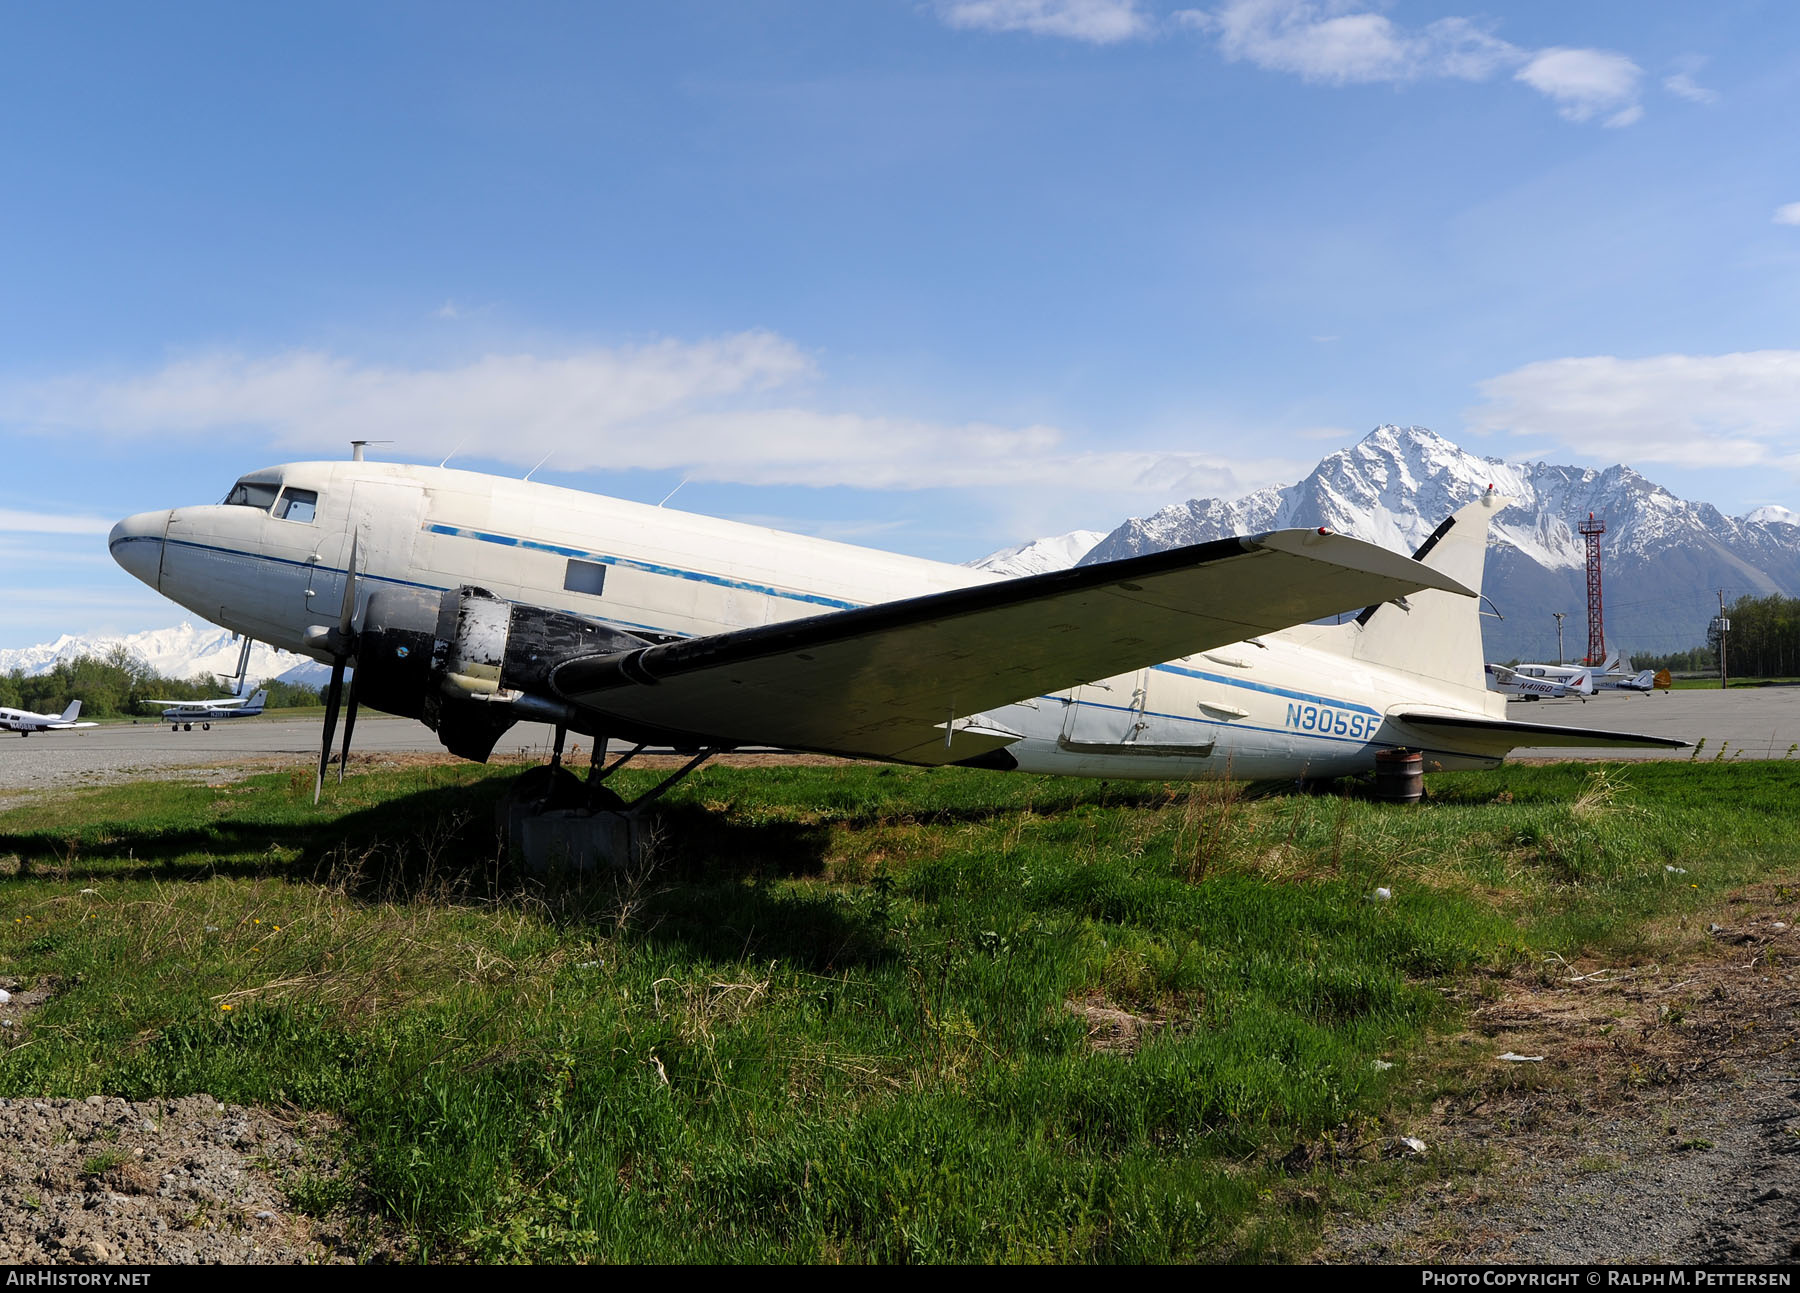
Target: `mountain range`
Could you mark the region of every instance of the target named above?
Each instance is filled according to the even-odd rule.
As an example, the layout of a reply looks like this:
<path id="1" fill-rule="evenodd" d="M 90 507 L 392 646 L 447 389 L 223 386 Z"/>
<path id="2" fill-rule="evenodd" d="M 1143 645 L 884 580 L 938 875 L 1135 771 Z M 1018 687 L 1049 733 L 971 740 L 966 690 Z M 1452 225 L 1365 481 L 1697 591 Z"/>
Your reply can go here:
<path id="1" fill-rule="evenodd" d="M 1722 588 L 1728 603 L 1743 594 L 1800 594 L 1800 516 L 1782 507 L 1761 507 L 1743 517 L 1728 517 L 1706 503 L 1684 501 L 1624 464 L 1599 470 L 1541 463 L 1511 463 L 1472 454 L 1425 428 L 1383 425 L 1352 447 L 1334 452 L 1297 484 L 1267 487 L 1236 499 L 1198 498 L 1125 522 L 1081 554 L 1077 564 L 1089 564 L 1192 543 L 1280 528 L 1322 526 L 1400 550 L 1413 551 L 1447 515 L 1492 487 L 1511 501 L 1491 526 L 1484 590 L 1492 604 L 1482 623 L 1490 660 L 1557 658 L 1556 610 L 1566 612 L 1562 655 L 1576 659 L 1587 651 L 1586 548 L 1577 527 L 1591 516 L 1604 523 L 1602 600 L 1607 647 L 1655 655 L 1702 645 Z M 1036 573 L 1016 566 L 1017 554 L 1044 555 L 1081 547 L 1072 534 L 1006 550 L 970 564 L 1007 573 Z"/>
<path id="2" fill-rule="evenodd" d="M 148 630 L 124 636 L 62 637 L 51 643 L 16 649 L 0 649 L 0 674 L 18 670 L 30 677 L 49 672 L 61 661 L 72 661 L 82 656 L 104 657 L 119 646 L 163 677 L 183 680 L 210 673 L 234 678 L 241 647 L 230 631 L 210 624 L 199 627 L 184 622 L 176 627 Z M 251 682 L 275 679 L 318 686 L 329 679 L 330 668 L 298 654 L 281 651 L 259 642 L 252 649 L 247 674 Z"/>

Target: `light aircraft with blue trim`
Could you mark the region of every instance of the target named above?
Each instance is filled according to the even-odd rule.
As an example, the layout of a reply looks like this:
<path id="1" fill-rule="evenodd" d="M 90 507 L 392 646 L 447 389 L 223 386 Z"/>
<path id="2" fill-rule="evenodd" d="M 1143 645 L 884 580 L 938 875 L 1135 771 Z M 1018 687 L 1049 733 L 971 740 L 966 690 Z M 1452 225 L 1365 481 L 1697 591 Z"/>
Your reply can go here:
<path id="1" fill-rule="evenodd" d="M 263 714 L 268 692 L 260 689 L 253 695 L 195 701 L 147 700 L 143 703 L 164 707 L 159 717 L 161 722 L 169 723 L 173 730 L 192 730 L 193 723 L 200 723 L 204 730 L 209 730 L 212 722 L 233 719 L 256 717 Z"/>
<path id="2" fill-rule="evenodd" d="M 81 707 L 81 700 L 73 700 L 61 714 L 43 714 L 0 706 L 0 730 L 18 731 L 22 737 L 27 737 L 35 732 L 95 727 L 96 723 L 89 721 L 83 722 L 77 721 Z"/>
<path id="3" fill-rule="evenodd" d="M 424 721 L 452 754 L 484 761 L 512 723 L 537 720 L 565 732 L 594 736 L 596 757 L 614 740 L 708 753 L 752 745 L 892 761 L 1143 779 L 1326 779 L 1370 771 L 1383 750 L 1418 750 L 1428 768 L 1490 767 L 1519 746 L 1680 746 L 1664 738 L 1513 722 L 1485 683 L 1477 606 L 1490 518 L 1506 503 L 1490 490 L 1445 521 L 1412 557 L 1325 530 L 1281 529 L 1018 579 L 554 486 L 453 469 L 353 460 L 287 464 L 244 475 L 220 504 L 145 511 L 118 523 L 108 544 L 125 570 L 197 614 L 242 634 L 331 664 L 318 782 L 330 761 L 347 670 L 350 682 L 339 778 L 360 704 Z"/>

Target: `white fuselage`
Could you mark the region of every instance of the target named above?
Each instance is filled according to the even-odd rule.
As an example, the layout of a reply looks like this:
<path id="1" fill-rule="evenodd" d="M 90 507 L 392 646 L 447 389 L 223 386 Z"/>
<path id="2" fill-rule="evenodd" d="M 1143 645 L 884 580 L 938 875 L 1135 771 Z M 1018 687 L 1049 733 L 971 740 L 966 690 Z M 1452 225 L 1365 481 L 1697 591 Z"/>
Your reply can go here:
<path id="1" fill-rule="evenodd" d="M 25 734 L 37 732 L 95 726 L 91 723 L 79 723 L 67 716 L 55 714 L 42 714 L 0 706 L 0 730 L 16 731 Z"/>
<path id="2" fill-rule="evenodd" d="M 1004 578 L 971 569 L 550 486 L 455 470 L 369 462 L 312 462 L 254 472 L 245 503 L 146 512 L 119 524 L 110 540 L 115 557 L 132 573 L 208 620 L 284 649 L 309 653 L 305 633 L 338 617 L 353 531 L 359 578 L 374 590 L 389 584 L 438 591 L 473 584 L 513 601 L 572 612 L 654 640 L 706 635 L 938 592 Z M 1400 707 L 1493 716 L 1479 673 L 1459 687 L 1350 657 L 1327 640 L 1348 626 L 1301 626 L 986 712 L 1023 738 L 1007 749 L 1025 771 L 1149 778 L 1324 778 L 1368 770 L 1377 751 L 1406 745 L 1441 767 L 1491 766 L 1497 759 L 1450 750 L 1388 717 Z"/>

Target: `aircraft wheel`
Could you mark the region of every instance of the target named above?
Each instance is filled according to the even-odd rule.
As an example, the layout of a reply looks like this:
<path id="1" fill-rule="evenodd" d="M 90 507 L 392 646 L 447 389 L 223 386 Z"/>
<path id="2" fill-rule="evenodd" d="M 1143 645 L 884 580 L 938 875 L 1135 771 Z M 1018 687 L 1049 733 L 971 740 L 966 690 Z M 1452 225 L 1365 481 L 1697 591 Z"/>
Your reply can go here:
<path id="1" fill-rule="evenodd" d="M 192 723 L 184 723 L 181 728 L 185 731 L 192 731 Z"/>
<path id="2" fill-rule="evenodd" d="M 210 722 L 206 723 L 203 723 L 203 730 L 210 730 Z"/>

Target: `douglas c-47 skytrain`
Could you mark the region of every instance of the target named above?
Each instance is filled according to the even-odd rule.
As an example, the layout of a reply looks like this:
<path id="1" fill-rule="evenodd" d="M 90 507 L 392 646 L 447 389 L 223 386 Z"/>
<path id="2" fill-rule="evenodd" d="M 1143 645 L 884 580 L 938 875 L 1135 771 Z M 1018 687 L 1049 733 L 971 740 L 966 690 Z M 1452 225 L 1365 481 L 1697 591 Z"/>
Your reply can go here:
<path id="1" fill-rule="evenodd" d="M 1323 530 L 1279 530 L 1018 579 L 560 488 L 456 470 L 356 460 L 277 466 L 243 476 L 220 504 L 141 512 L 113 528 L 109 549 L 127 571 L 196 613 L 245 635 L 334 664 L 319 772 L 329 758 L 345 666 L 353 666 L 344 749 L 360 702 L 426 722 L 453 754 L 484 761 L 508 726 L 525 718 L 594 736 L 702 751 L 757 745 L 897 761 L 1129 778 L 1329 778 L 1373 769 L 1378 752 L 1405 747 L 1441 768 L 1491 766 L 1516 746 L 1680 746 L 1672 740 L 1507 721 L 1504 697 L 1486 690 L 1477 609 L 1489 518 L 1505 503 L 1491 491 L 1446 520 L 1412 558 Z M 1359 612 L 1341 625 L 1314 622 L 1341 612 Z"/>

